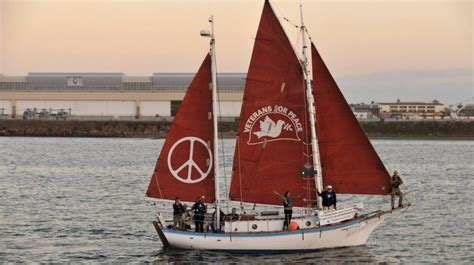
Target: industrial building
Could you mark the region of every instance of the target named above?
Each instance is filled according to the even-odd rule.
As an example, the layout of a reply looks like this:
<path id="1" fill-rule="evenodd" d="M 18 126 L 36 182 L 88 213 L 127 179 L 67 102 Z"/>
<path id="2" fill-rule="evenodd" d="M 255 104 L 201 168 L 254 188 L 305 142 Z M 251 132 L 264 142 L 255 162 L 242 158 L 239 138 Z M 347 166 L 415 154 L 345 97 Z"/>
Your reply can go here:
<path id="1" fill-rule="evenodd" d="M 122 73 L 30 73 L 26 76 L 17 77 L 0 75 L 0 118 L 34 118 L 63 117 L 88 120 L 94 120 L 101 119 L 105 120 L 116 119 L 128 120 L 132 119 L 151 120 L 168 119 L 175 116 L 187 89 L 195 74 L 191 73 L 155 73 L 150 76 L 128 76 Z M 436 101 L 430 103 L 420 102 L 397 102 L 390 103 L 350 104 L 355 116 L 360 120 L 382 118 L 386 119 L 395 118 L 404 118 L 408 119 L 444 117 L 445 113 L 445 105 Z M 246 73 L 222 73 L 218 75 L 219 105 L 219 111 L 221 118 L 233 120 L 240 116 Z M 471 108 L 466 108 L 465 112 L 470 113 Z"/>
<path id="2" fill-rule="evenodd" d="M 431 117 L 431 118 L 443 116 L 446 108 L 445 105 L 435 100 L 435 101 L 429 103 L 423 102 L 402 102 L 398 100 L 396 103 L 378 103 L 380 115 L 380 117 L 396 117 L 411 118 L 415 116 L 422 117 Z"/>
<path id="3" fill-rule="evenodd" d="M 0 114 L 4 117 L 18 117 L 27 111 L 32 112 L 44 111 L 49 112 L 61 111 L 78 118 L 99 119 L 153 119 L 170 117 L 174 116 L 194 75 L 193 73 L 156 73 L 151 76 L 141 77 L 130 77 L 120 73 L 30 73 L 25 77 L 0 76 Z M 239 117 L 246 74 L 241 73 L 223 73 L 218 75 L 220 117 Z"/>

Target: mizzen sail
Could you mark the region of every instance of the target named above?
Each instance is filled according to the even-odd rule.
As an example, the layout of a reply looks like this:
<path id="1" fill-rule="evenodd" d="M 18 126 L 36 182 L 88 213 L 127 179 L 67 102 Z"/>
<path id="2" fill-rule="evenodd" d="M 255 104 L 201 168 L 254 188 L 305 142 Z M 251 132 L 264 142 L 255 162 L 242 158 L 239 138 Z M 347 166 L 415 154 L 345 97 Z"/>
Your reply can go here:
<path id="1" fill-rule="evenodd" d="M 213 126 L 211 78 L 211 57 L 207 55 L 200 68 L 189 87 L 168 133 L 167 138 L 157 161 L 155 169 L 146 193 L 148 197 L 173 200 L 178 197 L 185 201 L 194 201 L 197 196 L 205 195 L 205 202 L 213 202 L 215 198 L 214 181 L 213 144 Z"/>
<path id="2" fill-rule="evenodd" d="M 307 206 L 314 200 L 315 186 L 313 177 L 301 177 L 300 172 L 308 162 L 312 160 L 309 138 L 309 130 L 303 73 L 300 64 L 288 39 L 270 4 L 266 0 L 256 37 L 246 82 L 233 164 L 232 180 L 230 190 L 230 199 L 236 201 L 277 205 L 281 205 L 282 201 L 272 191 L 282 193 L 288 191 L 294 195 L 299 194 L 308 200 L 295 200 L 295 206 Z"/>
<path id="3" fill-rule="evenodd" d="M 391 189 L 390 182 L 390 177 L 386 169 L 357 120 L 321 57 L 312 43 L 312 63 L 314 91 L 316 106 L 316 125 L 324 185 L 332 185 L 337 193 L 384 195 L 390 193 Z"/>

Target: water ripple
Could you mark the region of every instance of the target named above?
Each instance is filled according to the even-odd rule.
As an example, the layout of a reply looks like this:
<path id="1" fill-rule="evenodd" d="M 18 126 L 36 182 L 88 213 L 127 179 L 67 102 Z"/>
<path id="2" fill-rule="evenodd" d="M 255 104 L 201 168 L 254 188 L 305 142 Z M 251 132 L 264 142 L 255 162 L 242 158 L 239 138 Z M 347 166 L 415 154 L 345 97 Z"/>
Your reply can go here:
<path id="1" fill-rule="evenodd" d="M 271 253 L 243 254 L 203 251 L 164 250 L 151 223 L 157 207 L 171 213 L 170 205 L 166 203 L 153 204 L 144 201 L 144 194 L 163 140 L 145 139 L 46 138 L 0 138 L 0 231 L 0 263 L 82 263 L 86 262 L 105 263 L 151 262 L 156 264 L 169 263 L 296 263 L 474 263 L 473 195 L 474 142 L 460 141 L 377 140 L 372 142 L 390 171 L 397 169 L 401 172 L 405 182 L 404 190 L 413 206 L 403 213 L 388 218 L 374 234 L 365 246 L 285 254 Z M 341 196 L 340 202 L 363 201 L 371 210 L 389 206 L 389 198 L 365 196 Z M 231 165 L 234 145 L 233 140 L 225 140 L 225 165 Z M 230 178 L 226 176 L 225 182 L 230 183 Z M 222 197 L 226 193 L 222 187 Z"/>

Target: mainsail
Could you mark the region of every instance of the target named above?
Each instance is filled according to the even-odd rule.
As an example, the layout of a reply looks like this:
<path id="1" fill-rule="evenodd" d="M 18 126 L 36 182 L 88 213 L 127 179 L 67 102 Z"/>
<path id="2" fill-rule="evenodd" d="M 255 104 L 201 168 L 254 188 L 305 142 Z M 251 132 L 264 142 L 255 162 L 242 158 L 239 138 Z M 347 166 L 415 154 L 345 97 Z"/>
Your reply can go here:
<path id="1" fill-rule="evenodd" d="M 354 115 L 321 57 L 312 43 L 312 62 L 314 93 L 316 105 L 316 125 L 324 185 L 332 185 L 337 193 L 384 195 L 391 192 L 390 177 L 384 165 L 377 154 Z"/>
<path id="2" fill-rule="evenodd" d="M 303 195 L 307 200 L 295 200 L 294 205 L 299 206 L 308 206 L 314 201 L 315 187 L 314 177 L 302 177 L 299 172 L 304 169 L 304 165 L 311 161 L 311 147 L 309 141 L 309 127 L 305 94 L 304 77 L 300 64 L 288 39 L 270 4 L 266 0 L 256 37 L 246 82 L 234 157 L 232 179 L 230 191 L 230 199 L 235 201 L 279 205 L 283 204 L 281 199 L 276 196 L 273 191 L 277 191 L 281 194 L 288 191 L 293 195 Z"/>
<path id="3" fill-rule="evenodd" d="M 146 194 L 150 197 L 162 199 L 174 199 L 178 197 L 185 201 L 194 201 L 197 196 L 205 196 L 206 203 L 215 201 L 214 184 L 213 139 L 213 127 L 211 77 L 211 58 L 208 53 L 200 68 L 189 87 L 168 133 L 167 138 L 160 154 Z"/>

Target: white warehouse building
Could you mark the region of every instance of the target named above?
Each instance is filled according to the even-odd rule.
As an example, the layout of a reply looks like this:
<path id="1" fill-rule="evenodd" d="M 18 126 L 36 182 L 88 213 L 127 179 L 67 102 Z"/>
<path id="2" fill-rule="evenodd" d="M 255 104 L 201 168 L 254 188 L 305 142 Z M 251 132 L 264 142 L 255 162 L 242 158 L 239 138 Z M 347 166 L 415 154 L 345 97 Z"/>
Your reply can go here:
<path id="1" fill-rule="evenodd" d="M 157 73 L 147 77 L 129 77 L 121 73 L 30 73 L 24 77 L 0 76 L 0 114 L 4 117 L 15 117 L 20 116 L 27 110 L 37 112 L 41 110 L 58 111 L 66 111 L 74 117 L 88 119 L 86 118 L 123 119 L 131 118 L 138 119 L 147 119 L 159 117 L 165 118 L 174 116 L 195 73 Z M 242 73 L 223 73 L 218 75 L 220 113 L 221 117 L 239 117 L 246 75 Z"/>

